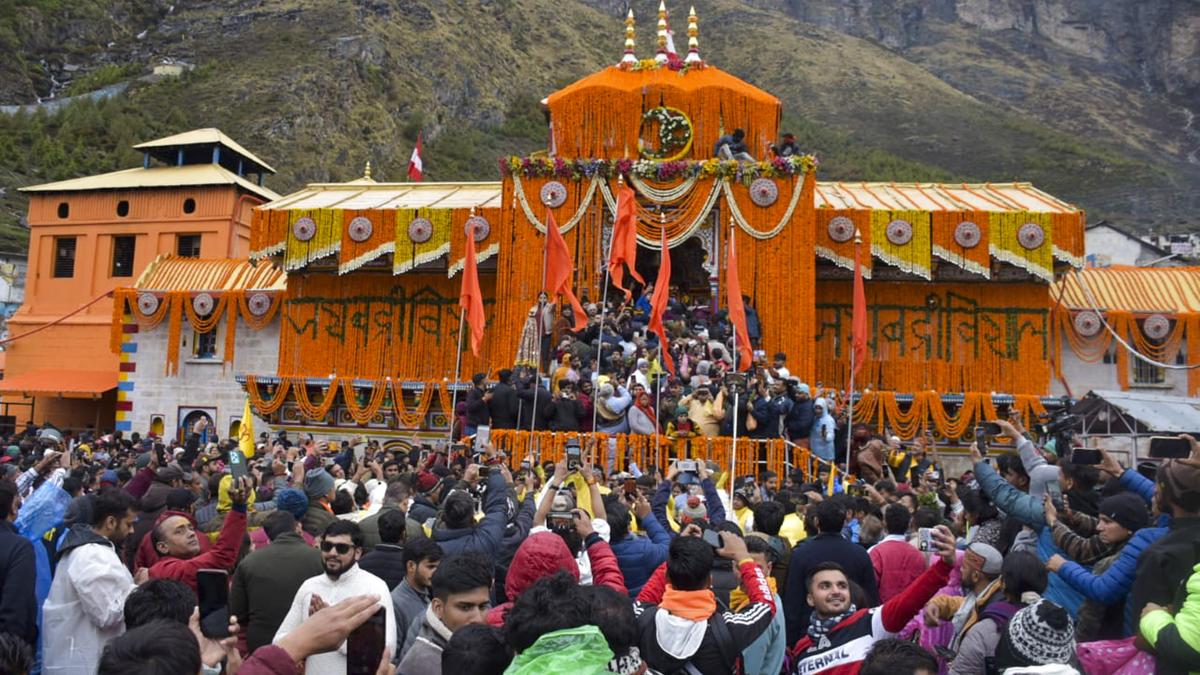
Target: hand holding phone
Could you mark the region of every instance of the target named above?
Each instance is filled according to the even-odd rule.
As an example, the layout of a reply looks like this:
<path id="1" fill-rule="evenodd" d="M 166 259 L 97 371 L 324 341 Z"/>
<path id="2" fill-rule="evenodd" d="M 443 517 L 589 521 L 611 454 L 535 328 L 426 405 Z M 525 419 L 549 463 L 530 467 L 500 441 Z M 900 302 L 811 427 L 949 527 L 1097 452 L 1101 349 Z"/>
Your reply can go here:
<path id="1" fill-rule="evenodd" d="M 376 675 L 386 646 L 386 615 L 385 610 L 381 605 L 368 620 L 350 632 L 346 645 L 346 675 Z"/>
<path id="2" fill-rule="evenodd" d="M 225 570 L 213 569 L 202 569 L 197 571 L 197 585 L 200 616 L 200 626 L 202 634 L 207 637 L 217 639 L 229 637 L 228 592 L 229 587 L 228 574 Z"/>

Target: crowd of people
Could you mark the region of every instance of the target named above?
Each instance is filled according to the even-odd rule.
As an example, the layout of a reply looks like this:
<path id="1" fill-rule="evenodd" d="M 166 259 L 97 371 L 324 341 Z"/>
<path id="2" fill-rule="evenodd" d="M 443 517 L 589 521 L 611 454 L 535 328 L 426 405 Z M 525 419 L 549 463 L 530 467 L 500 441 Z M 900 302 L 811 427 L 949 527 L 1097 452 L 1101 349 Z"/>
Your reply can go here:
<path id="1" fill-rule="evenodd" d="M 986 458 L 972 446 L 972 468 L 955 479 L 925 446 L 856 433 L 865 480 L 829 481 L 825 473 L 726 477 L 712 464 L 649 466 L 633 474 L 605 470 L 598 449 L 585 443 L 576 459 L 505 458 L 489 444 L 388 450 L 357 437 L 340 443 L 264 435 L 236 479 L 237 445 L 138 437 L 64 438 L 52 429 L 31 428 L 11 440 L 0 467 L 0 673 L 343 673 L 362 668 L 362 644 L 347 636 L 371 620 L 382 632 L 369 659 L 372 673 L 764 673 L 1189 673 L 1200 663 L 1200 449 L 1152 467 L 1125 468 L 1104 452 L 1100 465 L 1072 462 L 1072 452 L 1039 442 L 1014 419 L 996 421 L 1016 451 Z M 200 597 L 213 574 L 228 576 L 227 605 L 201 622 Z"/>

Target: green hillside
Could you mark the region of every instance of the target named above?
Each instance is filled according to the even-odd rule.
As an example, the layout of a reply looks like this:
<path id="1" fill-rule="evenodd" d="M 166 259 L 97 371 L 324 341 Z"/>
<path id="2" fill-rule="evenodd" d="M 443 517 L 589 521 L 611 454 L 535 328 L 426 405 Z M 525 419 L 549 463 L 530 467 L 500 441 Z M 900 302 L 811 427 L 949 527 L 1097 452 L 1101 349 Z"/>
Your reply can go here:
<path id="1" fill-rule="evenodd" d="M 0 47 L 13 46 L 21 58 L 3 67 L 25 72 L 27 81 L 0 87 L 0 103 L 27 103 L 51 81 L 38 75 L 41 62 L 79 64 L 60 95 L 75 94 L 148 71 L 166 56 L 196 66 L 181 78 L 134 82 L 127 91 L 106 101 L 73 103 L 56 113 L 0 115 L 0 249 L 22 246 L 24 205 L 18 186 L 132 166 L 140 161 L 129 145 L 193 127 L 216 126 L 281 170 L 268 184 L 282 194 L 309 182 L 357 178 L 368 158 L 378 179 L 400 179 L 418 131 L 425 137 L 427 175 L 436 180 L 495 178 L 498 155 L 544 148 L 547 133 L 539 101 L 546 94 L 619 58 L 622 27 L 619 2 L 507 0 L 448 2 L 429 0 L 243 0 L 166 3 L 158 0 L 15 0 L 0 11 Z M 1168 225 L 1190 215 L 1200 171 L 1179 160 L 1186 139 L 1171 135 L 1176 122 L 1156 112 L 1153 95 L 1053 52 L 1052 45 L 1023 53 L 1001 34 L 985 35 L 954 22 L 929 21 L 924 42 L 900 50 L 796 20 L 782 4 L 712 0 L 697 2 L 705 60 L 780 96 L 785 105 L 784 125 L 820 156 L 822 179 L 1028 181 L 1089 210 L 1089 217 Z M 651 52 L 654 2 L 637 1 L 639 53 Z M 680 34 L 686 6 L 671 2 Z"/>

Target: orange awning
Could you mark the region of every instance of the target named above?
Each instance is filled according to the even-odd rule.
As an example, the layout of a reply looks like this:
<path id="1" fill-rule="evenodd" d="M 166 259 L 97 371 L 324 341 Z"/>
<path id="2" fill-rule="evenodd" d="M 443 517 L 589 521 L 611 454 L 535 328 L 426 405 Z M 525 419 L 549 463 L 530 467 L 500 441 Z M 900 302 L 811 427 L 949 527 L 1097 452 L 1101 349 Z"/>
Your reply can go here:
<path id="1" fill-rule="evenodd" d="M 0 394 L 12 394 L 50 396 L 69 398 L 96 398 L 118 386 L 118 372 L 63 370 L 40 370 L 0 379 Z"/>

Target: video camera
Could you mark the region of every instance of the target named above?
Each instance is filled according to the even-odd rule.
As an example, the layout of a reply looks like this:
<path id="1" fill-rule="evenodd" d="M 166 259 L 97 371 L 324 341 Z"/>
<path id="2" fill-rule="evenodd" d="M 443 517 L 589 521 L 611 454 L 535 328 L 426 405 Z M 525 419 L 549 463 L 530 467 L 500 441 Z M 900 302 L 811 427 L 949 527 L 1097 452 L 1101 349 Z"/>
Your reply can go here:
<path id="1" fill-rule="evenodd" d="M 1035 425 L 1035 429 L 1041 437 L 1044 443 L 1049 439 L 1054 438 L 1057 454 L 1061 457 L 1069 459 L 1071 450 L 1076 433 L 1081 427 L 1082 418 L 1078 415 L 1071 413 L 1071 404 L 1069 399 L 1064 398 L 1062 408 L 1041 418 L 1044 420 Z"/>

